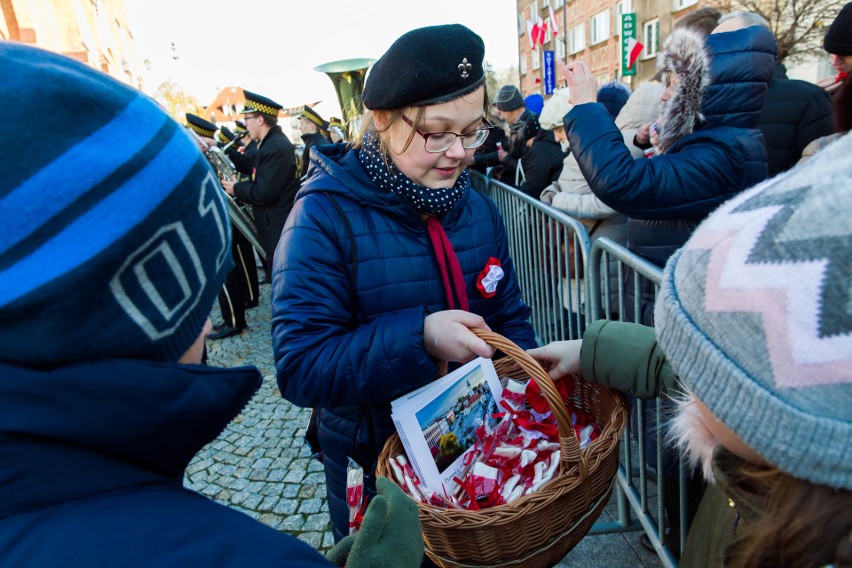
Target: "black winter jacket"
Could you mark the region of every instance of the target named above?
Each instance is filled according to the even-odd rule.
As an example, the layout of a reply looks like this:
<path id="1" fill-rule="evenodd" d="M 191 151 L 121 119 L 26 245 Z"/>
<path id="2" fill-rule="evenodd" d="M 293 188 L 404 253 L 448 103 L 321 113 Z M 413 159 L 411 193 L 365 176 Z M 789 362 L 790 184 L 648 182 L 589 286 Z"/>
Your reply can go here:
<path id="1" fill-rule="evenodd" d="M 518 189 L 537 200 L 542 191 L 553 182 L 557 180 L 561 172 L 566 154 L 554 137 L 553 131 L 542 129 L 536 136 L 532 146 L 521 161 L 525 180 Z"/>
<path id="2" fill-rule="evenodd" d="M 267 260 L 271 261 L 282 229 L 293 206 L 299 185 L 296 175 L 296 162 L 295 147 L 277 124 L 271 129 L 260 143 L 253 163 L 238 152 L 229 150 L 228 154 L 239 171 L 251 175 L 251 180 L 234 184 L 234 191 L 237 198 L 252 205 L 258 233 L 267 255 Z"/>
<path id="3" fill-rule="evenodd" d="M 818 138 L 829 135 L 833 132 L 833 121 L 831 100 L 828 94 L 821 88 L 811 83 L 787 78 L 786 70 L 782 64 L 778 64 L 771 79 L 767 93 L 766 103 L 760 115 L 758 127 L 763 133 L 766 141 L 769 173 L 771 177 L 794 166 L 800 158 L 805 147 L 812 141 Z"/>

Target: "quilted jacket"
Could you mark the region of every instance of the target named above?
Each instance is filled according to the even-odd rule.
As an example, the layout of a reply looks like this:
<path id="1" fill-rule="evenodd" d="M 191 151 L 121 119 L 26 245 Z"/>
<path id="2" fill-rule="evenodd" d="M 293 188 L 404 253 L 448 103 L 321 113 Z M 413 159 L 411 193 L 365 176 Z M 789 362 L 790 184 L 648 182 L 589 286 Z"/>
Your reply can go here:
<path id="1" fill-rule="evenodd" d="M 422 218 L 412 206 L 396 194 L 384 193 L 373 184 L 358 159 L 357 152 L 341 144 L 315 147 L 308 179 L 299 194 L 276 251 L 273 276 L 273 343 L 278 381 L 282 395 L 295 404 L 319 408 L 319 438 L 323 451 L 332 520 L 338 539 L 346 528 L 345 482 L 347 457 L 355 458 L 371 477 L 384 442 L 395 431 L 390 416 L 390 401 L 435 379 L 438 373 L 438 362 L 426 353 L 422 328 L 427 314 L 447 309 L 440 271 Z M 536 344 L 529 322 L 530 309 L 523 303 L 507 245 L 505 227 L 492 201 L 470 188 L 441 222 L 459 259 L 472 312 L 483 316 L 490 328 L 528 349 Z M 485 299 L 476 288 L 476 280 L 491 256 L 499 259 L 505 272 L 494 297 Z"/>
<path id="2" fill-rule="evenodd" d="M 765 179 L 767 172 L 765 143 L 757 124 L 767 91 L 767 84 L 775 66 L 775 39 L 769 31 L 759 27 L 750 27 L 741 30 L 711 35 L 706 38 L 706 49 L 710 58 L 709 73 L 710 84 L 701 93 L 700 110 L 702 117 L 692 132 L 676 138 L 663 154 L 647 159 L 634 160 L 624 142 L 622 135 L 602 105 L 592 103 L 575 106 L 564 120 L 571 148 L 592 191 L 607 205 L 628 216 L 628 247 L 658 266 L 663 266 L 668 257 L 683 244 L 699 221 L 717 206 L 735 194 Z M 677 116 L 687 112 L 695 101 L 682 100 L 683 109 L 673 111 Z"/>

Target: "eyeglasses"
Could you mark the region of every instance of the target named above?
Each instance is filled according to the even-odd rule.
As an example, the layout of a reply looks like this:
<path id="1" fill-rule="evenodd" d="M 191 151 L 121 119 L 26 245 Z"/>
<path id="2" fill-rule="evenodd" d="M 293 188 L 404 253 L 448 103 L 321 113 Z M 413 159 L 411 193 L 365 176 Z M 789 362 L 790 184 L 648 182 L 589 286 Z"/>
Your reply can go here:
<path id="1" fill-rule="evenodd" d="M 248 115 L 244 116 L 244 122 L 250 119 L 254 118 L 258 118 L 261 116 L 259 115 L 253 115 L 249 116 Z"/>
<path id="2" fill-rule="evenodd" d="M 418 133 L 424 139 L 425 151 L 432 153 L 441 153 L 447 151 L 455 142 L 456 138 L 461 138 L 463 148 L 468 149 L 476 148 L 482 145 L 486 140 L 493 126 L 488 125 L 459 134 L 454 132 L 427 132 L 415 126 L 409 118 L 403 114 L 402 119 Z"/>

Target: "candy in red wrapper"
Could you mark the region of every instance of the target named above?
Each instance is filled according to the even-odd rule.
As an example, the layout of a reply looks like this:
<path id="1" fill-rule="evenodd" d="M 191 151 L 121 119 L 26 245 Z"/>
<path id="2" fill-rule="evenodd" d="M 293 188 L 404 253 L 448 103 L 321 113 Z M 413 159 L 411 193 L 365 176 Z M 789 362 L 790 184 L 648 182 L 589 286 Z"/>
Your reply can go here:
<path id="1" fill-rule="evenodd" d="M 545 414 L 551 410 L 549 404 L 541 391 L 540 386 L 536 383 L 534 379 L 530 379 L 526 388 L 526 396 L 527 402 L 531 408 L 539 414 Z M 563 401 L 567 403 L 574 389 L 573 379 L 570 377 L 553 381 Z"/>
<path id="2" fill-rule="evenodd" d="M 491 495 L 497 485 L 497 480 L 498 470 L 482 463 L 475 463 L 471 472 L 475 490 L 475 494 L 477 499 L 485 498 Z"/>
<path id="3" fill-rule="evenodd" d="M 349 510 L 349 534 L 354 534 L 360 527 L 366 505 L 363 476 L 363 468 L 349 457 L 347 471 L 347 488 L 346 493 L 347 503 Z"/>

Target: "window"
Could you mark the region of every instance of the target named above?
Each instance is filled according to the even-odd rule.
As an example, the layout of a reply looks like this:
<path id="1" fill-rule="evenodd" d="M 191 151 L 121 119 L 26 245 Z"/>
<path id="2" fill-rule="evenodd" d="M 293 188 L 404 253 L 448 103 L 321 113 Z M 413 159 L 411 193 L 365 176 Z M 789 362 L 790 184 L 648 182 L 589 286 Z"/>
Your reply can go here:
<path id="1" fill-rule="evenodd" d="M 694 5 L 698 3 L 698 0 L 672 0 L 672 12 L 676 12 L 678 11 Z"/>
<path id="2" fill-rule="evenodd" d="M 553 37 L 552 29 L 551 28 L 550 23 L 551 22 L 547 21 L 547 26 L 545 35 L 545 39 L 544 44 L 548 44 L 552 41 Z"/>
<path id="3" fill-rule="evenodd" d="M 566 54 L 565 43 L 565 35 L 563 34 L 556 37 L 554 45 L 555 57 L 560 60 L 564 60 Z"/>
<path id="4" fill-rule="evenodd" d="M 542 0 L 542 7 L 548 7 L 549 5 L 549 0 Z"/>
<path id="5" fill-rule="evenodd" d="M 571 28 L 569 35 L 569 53 L 574 54 L 585 49 L 585 24 L 583 23 Z"/>
<path id="6" fill-rule="evenodd" d="M 523 13 L 519 13 L 518 16 L 518 35 L 521 36 L 525 33 L 526 29 Z"/>
<path id="7" fill-rule="evenodd" d="M 536 70 L 540 68 L 541 58 L 541 46 L 538 44 L 531 54 L 532 60 L 532 70 Z"/>
<path id="8" fill-rule="evenodd" d="M 565 0 L 554 0 L 553 5 L 554 9 L 556 9 L 560 8 L 565 5 Z"/>
<path id="9" fill-rule="evenodd" d="M 646 59 L 654 57 L 657 55 L 659 47 L 659 19 L 653 19 L 643 24 L 643 39 L 644 47 L 642 57 Z"/>
<path id="10" fill-rule="evenodd" d="M 622 34 L 622 15 L 631 13 L 632 9 L 632 0 L 622 0 L 616 4 L 615 9 L 615 14 L 616 20 L 615 24 L 616 30 L 616 35 L 621 36 Z"/>
<path id="11" fill-rule="evenodd" d="M 593 16 L 590 21 L 590 44 L 593 45 L 606 41 L 610 36 L 610 13 L 608 9 Z"/>
<path id="12" fill-rule="evenodd" d="M 530 19 L 535 23 L 540 15 L 538 0 L 533 0 L 530 4 Z"/>

